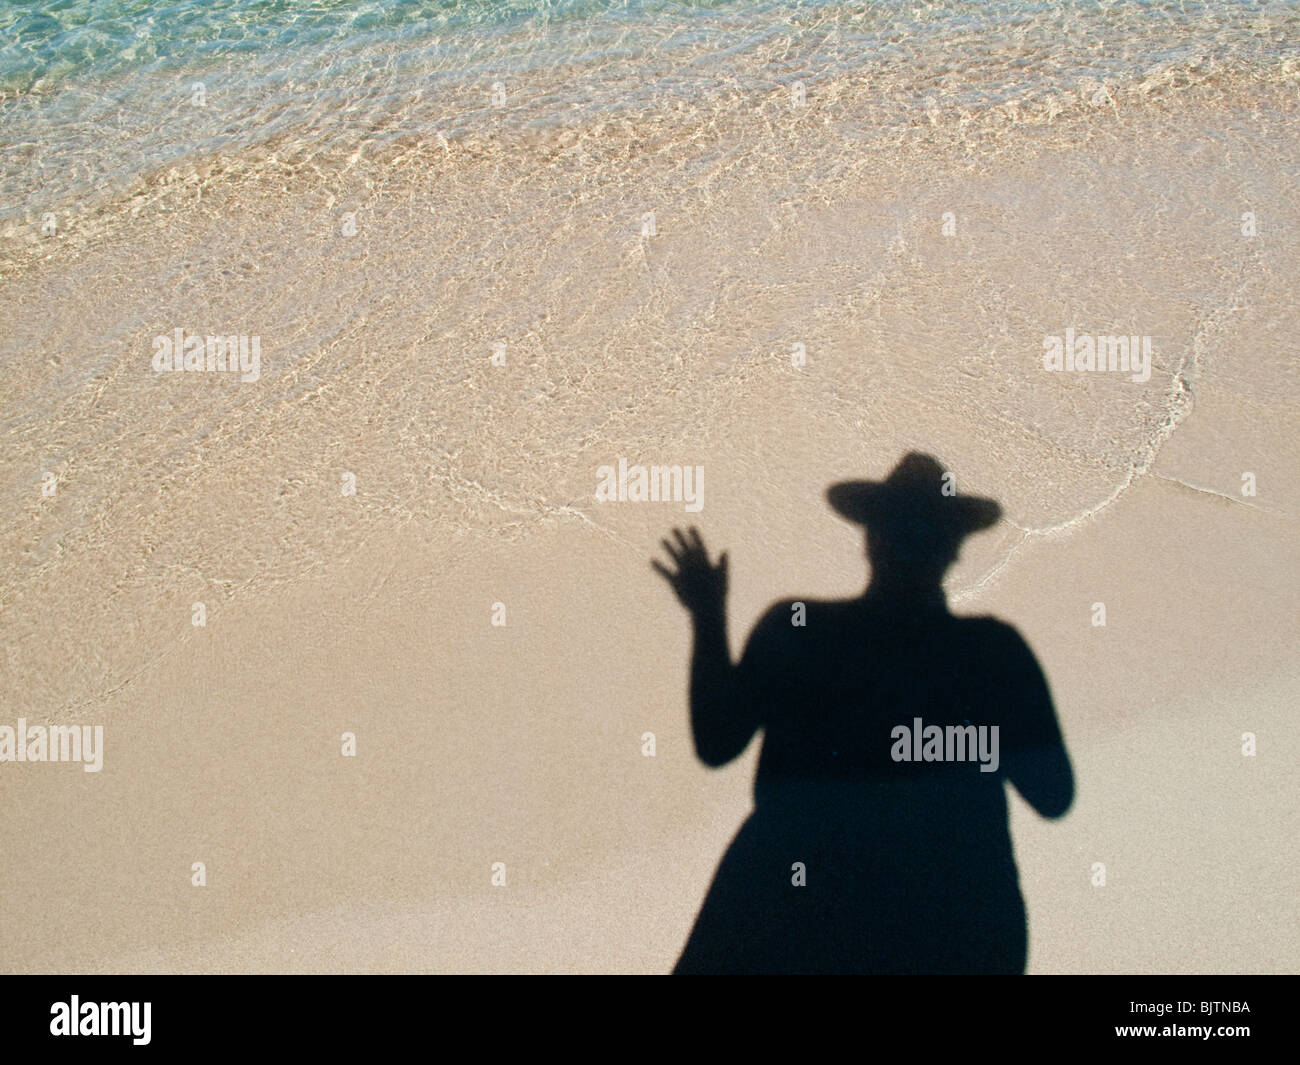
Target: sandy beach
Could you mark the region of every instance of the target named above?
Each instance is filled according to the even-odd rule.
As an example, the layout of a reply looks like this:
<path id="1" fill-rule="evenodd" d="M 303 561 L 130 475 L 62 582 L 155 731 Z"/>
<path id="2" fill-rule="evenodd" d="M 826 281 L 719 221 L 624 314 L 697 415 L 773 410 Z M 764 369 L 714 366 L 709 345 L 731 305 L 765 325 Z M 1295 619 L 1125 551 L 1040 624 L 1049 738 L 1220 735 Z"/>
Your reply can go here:
<path id="1" fill-rule="evenodd" d="M 878 77 L 813 80 L 792 109 L 785 87 L 662 109 L 654 123 L 599 116 L 544 126 L 503 110 L 312 152 L 284 138 L 169 164 L 115 188 L 61 200 L 52 236 L 35 201 L 0 224 L 0 393 L 3 397 L 0 724 L 103 726 L 103 766 L 0 762 L 0 904 L 6 972 L 670 972 L 725 847 L 749 811 L 758 742 L 725 769 L 706 769 L 692 751 L 686 692 L 691 629 L 650 560 L 671 527 L 692 524 L 730 557 L 732 651 L 774 600 L 857 596 L 869 577 L 861 532 L 826 506 L 826 487 L 845 478 L 881 478 L 911 449 L 934 454 L 967 491 L 1001 503 L 1000 524 L 968 540 L 945 586 L 955 613 L 996 615 L 1019 628 L 1046 672 L 1078 786 L 1070 813 L 1051 823 L 1013 799 L 1011 825 L 1029 925 L 1029 973 L 1293 972 L 1300 968 L 1297 610 L 1300 568 L 1295 277 L 1300 276 L 1300 67 L 1291 59 L 1266 77 L 1216 69 L 1011 107 L 923 106 L 901 127 L 876 111 L 905 90 Z M 702 468 L 700 504 L 598 500 L 599 469 L 620 463 Z M 1149 372 L 1045 370 L 1045 339 L 1065 334 L 1151 338 Z M 157 337 L 258 336 L 259 372 L 156 372 Z M 515 79 L 510 92 L 538 100 L 562 89 Z"/>

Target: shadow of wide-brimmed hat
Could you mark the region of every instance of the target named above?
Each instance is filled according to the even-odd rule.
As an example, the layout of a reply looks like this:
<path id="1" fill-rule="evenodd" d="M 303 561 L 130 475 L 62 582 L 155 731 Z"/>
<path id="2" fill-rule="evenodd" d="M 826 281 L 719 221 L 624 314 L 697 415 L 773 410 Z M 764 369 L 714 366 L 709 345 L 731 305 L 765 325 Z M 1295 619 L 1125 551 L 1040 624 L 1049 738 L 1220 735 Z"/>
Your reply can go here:
<path id="1" fill-rule="evenodd" d="M 1002 510 L 996 501 L 982 497 L 944 494 L 944 468 L 931 456 L 913 451 L 905 456 L 884 481 L 851 481 L 838 483 L 828 489 L 827 498 L 834 509 L 846 518 L 859 524 L 874 526 L 921 522 L 959 538 L 993 525 L 999 520 Z"/>

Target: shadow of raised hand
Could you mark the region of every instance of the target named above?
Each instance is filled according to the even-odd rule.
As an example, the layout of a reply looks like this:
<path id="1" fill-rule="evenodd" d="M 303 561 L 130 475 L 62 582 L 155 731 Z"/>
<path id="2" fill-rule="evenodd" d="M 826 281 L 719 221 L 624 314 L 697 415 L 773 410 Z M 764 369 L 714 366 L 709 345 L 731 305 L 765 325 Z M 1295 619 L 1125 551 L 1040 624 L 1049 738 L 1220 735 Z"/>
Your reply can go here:
<path id="1" fill-rule="evenodd" d="M 675 544 L 666 538 L 660 542 L 677 568 L 675 573 L 655 558 L 651 564 L 669 583 L 679 599 L 691 614 L 697 617 L 715 617 L 724 613 L 728 579 L 728 554 L 722 551 L 716 565 L 710 563 L 707 549 L 697 529 L 693 525 L 686 534 L 674 528 Z"/>

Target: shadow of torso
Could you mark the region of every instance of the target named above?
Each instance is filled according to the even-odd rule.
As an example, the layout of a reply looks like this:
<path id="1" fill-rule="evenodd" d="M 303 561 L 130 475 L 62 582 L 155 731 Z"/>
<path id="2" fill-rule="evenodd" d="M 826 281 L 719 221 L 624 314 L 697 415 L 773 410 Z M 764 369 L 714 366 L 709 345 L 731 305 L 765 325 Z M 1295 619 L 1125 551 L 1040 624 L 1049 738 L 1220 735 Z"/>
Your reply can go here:
<path id="1" fill-rule="evenodd" d="M 941 601 L 901 602 L 870 595 L 850 602 L 806 603 L 806 625 L 792 624 L 793 603 L 776 604 L 756 628 L 738 670 L 736 708 L 765 734 L 754 786 L 755 807 L 719 866 L 677 972 L 1023 972 L 1027 947 L 1026 919 L 1009 832 L 1004 781 L 1022 756 L 1061 743 L 1046 685 L 1032 655 L 1014 629 L 992 618 L 955 618 Z M 920 728 L 957 726 L 972 746 L 959 761 L 897 760 L 922 752 L 910 736 Z M 998 727 L 997 766 L 991 756 L 991 731 L 981 749 L 968 726 Z"/>

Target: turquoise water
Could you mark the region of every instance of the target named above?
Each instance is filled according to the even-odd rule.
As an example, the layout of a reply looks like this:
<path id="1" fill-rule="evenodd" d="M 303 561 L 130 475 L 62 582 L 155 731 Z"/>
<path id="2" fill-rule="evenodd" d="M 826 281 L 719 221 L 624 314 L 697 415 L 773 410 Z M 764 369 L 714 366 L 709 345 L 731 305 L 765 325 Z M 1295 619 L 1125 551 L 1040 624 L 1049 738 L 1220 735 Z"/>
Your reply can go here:
<path id="1" fill-rule="evenodd" d="M 428 0 L 420 2 L 320 2 L 63 0 L 33 11 L 30 5 L 0 2 L 0 213 L 6 216 L 115 186 L 188 157 L 225 153 L 276 139 L 315 151 L 342 145 L 372 145 L 399 136 L 456 136 L 482 128 L 578 123 L 609 113 L 649 122 L 683 104 L 733 106 L 739 97 L 804 85 L 809 98 L 835 79 L 868 79 L 888 106 L 871 117 L 884 124 L 1001 105 L 1031 105 L 1053 94 L 1122 92 L 1128 87 L 1220 76 L 1292 78 L 1300 61 L 1300 4 L 1289 2 L 1115 2 L 839 3 L 829 0 L 687 3 L 652 0 Z"/>

